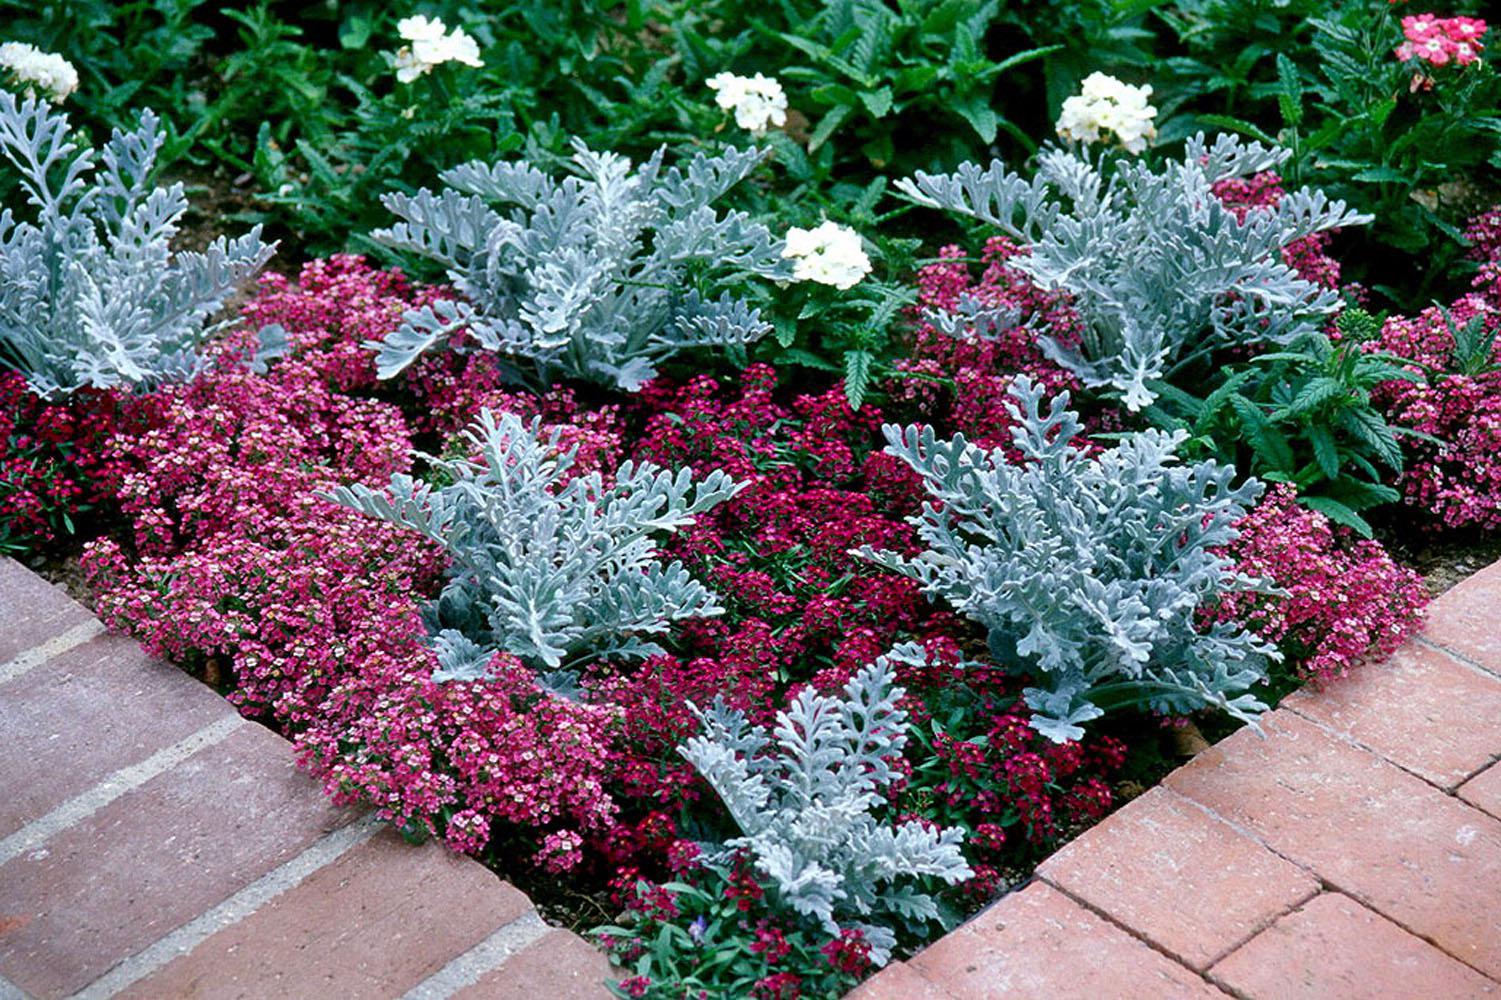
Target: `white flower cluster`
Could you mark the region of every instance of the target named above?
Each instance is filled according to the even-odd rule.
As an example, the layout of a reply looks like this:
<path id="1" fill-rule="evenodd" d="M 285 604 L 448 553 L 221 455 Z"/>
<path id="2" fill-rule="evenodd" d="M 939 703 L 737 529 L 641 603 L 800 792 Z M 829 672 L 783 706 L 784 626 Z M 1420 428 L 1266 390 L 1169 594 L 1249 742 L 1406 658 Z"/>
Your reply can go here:
<path id="1" fill-rule="evenodd" d="M 764 134 L 771 126 L 783 126 L 786 121 L 787 99 L 781 83 L 758 72 L 753 77 L 742 77 L 723 71 L 707 80 L 707 84 L 716 94 L 716 102 L 720 108 L 733 112 L 738 125 L 756 135 Z"/>
<path id="2" fill-rule="evenodd" d="M 1104 73 L 1094 72 L 1082 82 L 1081 94 L 1065 99 L 1057 126 L 1057 133 L 1065 138 L 1087 143 L 1100 142 L 1102 132 L 1113 133 L 1127 152 L 1139 154 L 1145 150 L 1147 141 L 1157 136 L 1153 121 L 1158 110 L 1147 103 L 1152 91 L 1151 85 L 1132 86 Z"/>
<path id="3" fill-rule="evenodd" d="M 483 66 L 477 42 L 460 27 L 449 32 L 442 20 L 416 15 L 399 20 L 396 28 L 400 37 L 411 44 L 400 48 L 395 55 L 396 76 L 399 82 L 410 83 L 443 63 L 458 62 L 471 67 Z"/>
<path id="4" fill-rule="evenodd" d="M 60 55 L 44 52 L 25 42 L 7 42 L 0 45 L 0 69 L 9 71 L 29 95 L 40 89 L 43 97 L 54 103 L 60 103 L 79 86 L 79 78 L 75 67 Z"/>
<path id="5" fill-rule="evenodd" d="M 813 229 L 789 228 L 781 256 L 794 261 L 793 277 L 799 281 L 812 281 L 842 289 L 851 288 L 871 271 L 871 262 L 863 249 L 859 234 L 847 227 L 826 221 Z"/>

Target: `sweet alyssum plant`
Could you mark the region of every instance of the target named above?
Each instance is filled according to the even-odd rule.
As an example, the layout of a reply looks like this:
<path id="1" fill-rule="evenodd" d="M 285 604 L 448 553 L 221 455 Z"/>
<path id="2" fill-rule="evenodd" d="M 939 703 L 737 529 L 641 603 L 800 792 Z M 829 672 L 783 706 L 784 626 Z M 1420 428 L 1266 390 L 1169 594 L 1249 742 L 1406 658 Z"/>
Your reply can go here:
<path id="1" fill-rule="evenodd" d="M 569 478 L 576 448 L 560 448 L 559 430 L 542 431 L 540 417 L 528 424 L 515 415 L 485 410 L 465 435 L 465 450 L 476 457 L 431 461 L 452 482 L 438 489 L 404 474 L 392 476 L 387 492 L 356 484 L 335 488 L 329 498 L 415 532 L 439 544 L 451 558 L 448 581 L 439 599 L 424 609 L 439 661 L 438 680 L 483 679 L 495 651 L 511 653 L 538 670 L 559 671 L 600 656 L 644 658 L 662 650 L 645 636 L 665 633 L 673 620 L 721 614 L 717 598 L 679 563 L 660 564 L 654 535 L 673 531 L 738 492 L 742 486 L 717 470 L 695 482 L 689 470 L 669 471 L 648 463 L 624 462 L 609 485 L 597 471 Z"/>
<path id="2" fill-rule="evenodd" d="M 697 287 L 701 279 L 718 286 L 748 274 L 786 279 L 791 274 L 770 231 L 741 211 L 718 213 L 710 205 L 749 174 L 761 158 L 756 150 L 730 150 L 712 158 L 698 153 L 683 167 L 664 168 L 662 149 L 633 170 L 631 161 L 614 153 L 593 151 L 575 142 L 574 175 L 557 180 L 527 162 L 487 164 L 474 162 L 443 172 L 444 191 L 386 195 L 383 203 L 403 221 L 372 234 L 379 242 L 439 262 L 465 301 L 444 301 L 407 313 L 399 329 L 374 346 L 381 377 L 391 377 L 433 347 L 445 347 L 458 331 L 466 330 L 474 343 L 509 360 L 517 377 L 543 385 L 571 377 L 633 391 L 652 377 L 659 361 L 687 348 L 720 347 L 738 350 L 772 330 L 757 309 L 723 291 L 717 298 Z M 504 216 L 490 205 L 511 206 Z"/>
<path id="3" fill-rule="evenodd" d="M 845 686 L 842 699 L 804 688 L 777 717 L 774 729 L 748 725 L 744 714 L 726 707 L 721 698 L 699 715 L 705 729 L 679 749 L 720 796 L 742 835 L 728 840 L 710 860 L 722 862 L 746 850 L 758 871 L 769 878 L 781 902 L 836 937 L 843 929 L 861 930 L 875 964 L 885 965 L 896 942 L 895 926 L 899 921 L 915 925 L 939 919 L 938 905 L 915 881 L 930 875 L 953 885 L 973 876 L 960 851 L 963 833 L 956 827 L 939 830 L 911 820 L 892 825 L 879 824 L 874 813 L 884 800 L 881 791 L 898 777 L 893 765 L 907 742 L 907 715 L 897 706 L 905 690 L 894 686 L 894 661 L 925 662 L 923 647 L 908 642 L 860 670 Z"/>
<path id="4" fill-rule="evenodd" d="M 917 174 L 896 184 L 913 202 L 973 217 L 1027 244 L 1030 252 L 1013 263 L 1044 287 L 1068 292 L 1084 323 L 1078 347 L 1066 345 L 1042 332 L 1038 341 L 1045 352 L 1091 387 L 1109 389 L 1133 412 L 1152 402 L 1158 391 L 1152 386 L 1209 357 L 1217 348 L 1261 342 L 1283 344 L 1317 328 L 1320 318 L 1339 308 L 1339 296 L 1302 277 L 1282 259 L 1283 246 L 1314 233 L 1370 221 L 1316 191 L 1301 189 L 1283 197 L 1274 208 L 1238 219 L 1211 191 L 1216 182 L 1268 170 L 1285 161 L 1289 152 L 1221 134 L 1209 145 L 1201 134 L 1187 142 L 1184 157 L 1155 169 L 1143 162 L 1104 158 L 1097 164 L 1075 152 L 1050 147 L 1041 153 L 1037 172 L 1029 181 L 995 160 L 987 170 L 968 162 L 952 175 Z M 976 315 L 972 330 L 981 337 L 1005 322 Z"/>
<path id="5" fill-rule="evenodd" d="M 203 252 L 173 252 L 169 244 L 188 205 L 181 184 L 155 188 L 148 180 L 163 140 L 156 115 L 145 110 L 133 131 L 116 130 L 101 151 L 83 146 L 65 116 L 45 102 L 0 91 L 0 152 L 14 169 L 36 220 L 18 220 L 10 206 L 0 212 L 0 360 L 22 371 L 34 393 L 54 398 L 86 387 L 145 386 L 192 375 L 201 364 L 196 349 L 213 330 L 205 324 L 238 286 L 260 269 L 274 250 L 262 241 L 258 227 L 233 241 L 221 236 Z"/>
<path id="6" fill-rule="evenodd" d="M 1188 433 L 1149 430 L 1127 436 L 1115 447 L 1093 455 L 1073 442 L 1082 429 L 1063 392 L 1043 411 L 1043 389 L 1020 375 L 1010 388 L 1013 444 L 1023 460 L 1014 463 L 1002 448 L 986 451 L 959 436 L 940 442 L 930 427 L 885 425 L 886 449 L 920 475 L 931 501 L 911 520 L 927 550 L 914 557 L 864 547 L 857 553 L 919 582 L 929 596 L 942 599 L 986 628 L 991 655 L 999 666 L 1034 676 L 1038 686 L 1024 690 L 1035 730 L 1058 742 L 1083 736 L 1082 724 L 1117 706 L 1141 705 L 1173 715 L 1212 706 L 1250 722 L 1266 707 L 1247 689 L 1266 678 L 1266 661 L 1279 655 L 1267 642 L 1231 623 L 1205 624 L 1201 610 L 1212 608 L 1218 595 L 1255 587 L 1220 550 L 1236 537 L 1232 524 L 1243 516 L 1262 488 L 1253 480 L 1232 488 L 1234 468 L 1211 461 L 1178 466 L 1174 453 Z"/>

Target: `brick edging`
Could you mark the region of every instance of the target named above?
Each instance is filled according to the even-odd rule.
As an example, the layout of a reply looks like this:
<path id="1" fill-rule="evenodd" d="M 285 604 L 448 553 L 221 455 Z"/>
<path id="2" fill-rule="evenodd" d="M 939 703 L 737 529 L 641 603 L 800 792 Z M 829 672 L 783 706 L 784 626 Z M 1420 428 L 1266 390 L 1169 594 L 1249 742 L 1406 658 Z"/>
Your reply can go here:
<path id="1" fill-rule="evenodd" d="M 1091 998 L 1238 997 L 1247 1000 L 1408 996 L 1501 997 L 1501 683 L 1501 566 L 1498 561 L 1435 600 L 1424 632 L 1381 664 L 1369 664 L 1321 690 L 1303 689 L 1264 719 L 1265 737 L 1244 729 L 1203 753 L 1043 862 L 1033 880 L 905 962 L 893 964 L 850 994 L 850 1000 L 973 1000 L 997 998 Z"/>
<path id="2" fill-rule="evenodd" d="M 13 560 L 0 559 L 0 831 L 0 998 L 125 996 L 151 1000 L 173 996 L 492 998 L 592 998 L 609 996 L 601 983 L 611 973 L 605 957 L 572 932 L 546 926 L 526 896 L 479 864 L 433 843 L 415 849 L 365 812 L 331 805 L 315 781 L 296 771 L 287 741 L 242 717 L 213 691 L 105 629 L 87 610 Z"/>

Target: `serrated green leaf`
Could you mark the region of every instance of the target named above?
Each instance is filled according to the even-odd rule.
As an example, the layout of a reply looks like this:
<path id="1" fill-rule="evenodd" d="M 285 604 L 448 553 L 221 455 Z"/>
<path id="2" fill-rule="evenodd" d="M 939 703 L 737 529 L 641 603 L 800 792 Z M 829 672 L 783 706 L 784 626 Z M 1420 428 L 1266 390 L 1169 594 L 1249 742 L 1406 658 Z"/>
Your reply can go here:
<path id="1" fill-rule="evenodd" d="M 1351 528 L 1366 538 L 1370 538 L 1374 535 L 1371 525 L 1357 513 L 1346 505 L 1329 497 L 1319 496 L 1300 496 L 1298 502 L 1311 509 L 1320 512 L 1336 523 Z"/>
<path id="2" fill-rule="evenodd" d="M 1338 477 L 1340 473 L 1339 450 L 1332 434 L 1328 429 L 1320 425 L 1313 425 L 1307 428 L 1307 437 L 1313 448 L 1314 454 L 1320 470 L 1325 477 L 1332 480 Z"/>
<path id="3" fill-rule="evenodd" d="M 810 152 L 816 151 L 826 142 L 845 120 L 851 112 L 851 105 L 845 104 L 833 108 L 823 116 L 810 137 L 808 147 Z"/>
<path id="4" fill-rule="evenodd" d="M 858 410 L 861 406 L 869 387 L 874 358 L 871 352 L 860 350 L 846 352 L 844 359 L 844 369 L 845 373 L 844 386 L 846 397 L 853 409 Z"/>
<path id="5" fill-rule="evenodd" d="M 1279 52 L 1276 59 L 1279 89 L 1278 96 L 1279 107 L 1283 121 L 1290 127 L 1296 130 L 1303 118 L 1303 113 L 1301 96 L 1302 90 L 1297 68 L 1286 54 Z"/>
<path id="6" fill-rule="evenodd" d="M 872 117 L 879 119 L 885 117 L 891 110 L 893 103 L 891 87 L 884 86 L 872 91 L 865 91 L 860 94 L 860 98 Z"/>

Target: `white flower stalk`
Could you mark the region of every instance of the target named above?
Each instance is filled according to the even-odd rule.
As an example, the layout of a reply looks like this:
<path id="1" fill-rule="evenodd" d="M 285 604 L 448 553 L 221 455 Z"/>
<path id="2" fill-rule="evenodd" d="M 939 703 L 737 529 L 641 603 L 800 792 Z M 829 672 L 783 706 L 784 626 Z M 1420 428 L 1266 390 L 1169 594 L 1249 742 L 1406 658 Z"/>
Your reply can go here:
<path id="1" fill-rule="evenodd" d="M 847 227 L 827 221 L 810 230 L 793 227 L 788 230 L 782 256 L 794 262 L 793 278 L 799 281 L 812 281 L 842 289 L 851 288 L 871 271 L 871 263 L 863 248 L 859 234 Z"/>
<path id="2" fill-rule="evenodd" d="M 1153 122 L 1158 110 L 1147 103 L 1153 89 L 1150 85 L 1132 86 L 1106 74 L 1095 71 L 1083 81 L 1080 94 L 1066 99 L 1056 126 L 1060 137 L 1086 143 L 1100 142 L 1104 134 L 1111 133 L 1128 152 L 1138 154 L 1144 151 L 1148 140 L 1155 138 L 1156 130 Z"/>
<path id="3" fill-rule="evenodd" d="M 410 44 L 402 47 L 395 53 L 394 62 L 398 82 L 410 83 L 439 65 L 449 62 L 456 62 L 473 67 L 483 66 L 477 42 L 461 28 L 454 28 L 450 33 L 441 19 L 429 19 L 419 14 L 399 20 L 397 26 L 399 36 Z"/>
<path id="4" fill-rule="evenodd" d="M 41 96 L 53 103 L 60 103 L 79 86 L 79 77 L 75 67 L 60 55 L 45 52 L 25 42 L 7 42 L 0 45 L 0 70 L 8 71 L 28 96 Z"/>
<path id="5" fill-rule="evenodd" d="M 721 109 L 733 112 L 737 124 L 757 136 L 762 135 L 772 126 L 782 127 L 786 123 L 787 100 L 784 90 L 777 80 L 757 73 L 750 78 L 722 72 L 708 79 L 707 84 L 716 94 L 716 102 Z"/>

